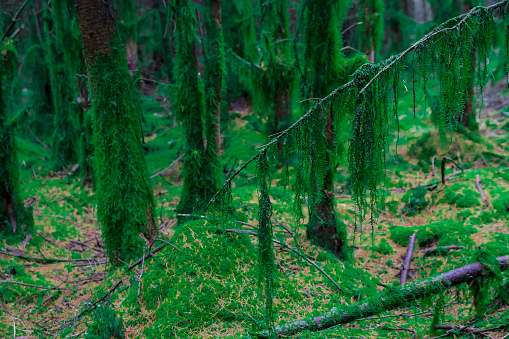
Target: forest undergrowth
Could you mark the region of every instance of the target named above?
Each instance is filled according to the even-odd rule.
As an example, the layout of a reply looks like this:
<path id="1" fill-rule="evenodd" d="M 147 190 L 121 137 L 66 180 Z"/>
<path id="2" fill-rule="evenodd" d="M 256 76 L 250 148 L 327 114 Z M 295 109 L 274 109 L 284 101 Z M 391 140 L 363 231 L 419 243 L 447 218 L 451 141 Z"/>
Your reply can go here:
<path id="1" fill-rule="evenodd" d="M 49 153 L 43 146 L 20 139 L 21 186 L 27 206 L 33 206 L 36 234 L 20 242 L 5 238 L 0 255 L 0 265 L 6 268 L 0 292 L 6 310 L 0 313 L 1 337 L 168 338 L 189 338 L 248 337 L 263 324 L 264 305 L 257 282 L 256 252 L 257 198 L 254 169 L 239 176 L 233 186 L 233 220 L 224 225 L 210 216 L 177 227 L 175 209 L 182 186 L 180 170 L 185 131 L 160 111 L 160 102 L 146 96 L 142 102 L 145 114 L 144 147 L 153 186 L 160 232 L 152 249 L 171 243 L 149 258 L 139 252 L 140 264 L 117 269 L 108 266 L 97 220 L 92 189 L 81 184 L 74 174 L 76 166 L 64 172 L 49 172 Z M 492 108 L 500 105 L 497 92 L 488 88 L 480 120 L 480 133 L 474 137 L 458 133 L 445 142 L 431 126 L 430 110 L 418 105 L 414 116 L 411 93 L 406 93 L 400 101 L 399 113 L 400 131 L 398 147 L 393 148 L 385 184 L 386 204 L 379 207 L 380 218 L 372 231 L 367 222 L 360 227 L 348 183 L 347 163 L 341 164 L 336 171 L 336 211 L 347 227 L 352 260 L 342 261 L 307 241 L 304 227 L 295 228 L 291 214 L 292 191 L 281 186 L 282 175 L 273 177 L 271 191 L 277 267 L 275 306 L 276 323 L 291 322 L 311 314 L 321 314 L 339 306 L 356 302 L 383 291 L 390 291 L 400 284 L 399 276 L 411 234 L 416 233 L 416 246 L 407 281 L 413 281 L 469 264 L 481 247 L 496 256 L 509 255 L 509 112 Z M 505 272 L 501 279 L 481 288 L 461 286 L 431 297 L 411 302 L 398 309 L 318 332 L 299 333 L 298 338 L 357 337 L 361 338 L 432 337 L 440 336 L 506 338 L 509 324 L 509 276 Z M 224 151 L 220 157 L 225 177 L 257 153 L 256 148 L 266 143 L 261 124 L 248 113 L 252 108 L 245 104 L 242 110 L 230 112 L 229 133 L 224 136 Z M 487 309 L 486 317 L 476 318 L 479 308 Z M 243 142 L 236 141 L 241 133 Z"/>

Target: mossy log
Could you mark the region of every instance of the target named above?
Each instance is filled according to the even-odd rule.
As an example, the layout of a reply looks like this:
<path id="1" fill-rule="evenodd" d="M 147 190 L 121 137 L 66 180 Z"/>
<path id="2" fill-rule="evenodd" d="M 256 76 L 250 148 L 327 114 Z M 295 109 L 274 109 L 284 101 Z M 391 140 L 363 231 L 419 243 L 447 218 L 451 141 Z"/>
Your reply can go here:
<path id="1" fill-rule="evenodd" d="M 486 269 L 480 262 L 476 262 L 441 274 L 435 277 L 428 278 L 387 291 L 362 301 L 349 305 L 343 306 L 319 316 L 311 317 L 278 326 L 273 329 L 278 336 L 289 335 L 304 331 L 318 331 L 342 324 L 348 323 L 357 319 L 375 315 L 385 311 L 391 310 L 401 306 L 410 301 L 439 293 L 450 287 L 464 283 L 487 274 Z M 497 258 L 499 262 L 501 271 L 509 269 L 509 256 L 506 256 Z M 264 338 L 269 337 L 269 331 L 262 331 L 251 334 L 256 337 Z"/>

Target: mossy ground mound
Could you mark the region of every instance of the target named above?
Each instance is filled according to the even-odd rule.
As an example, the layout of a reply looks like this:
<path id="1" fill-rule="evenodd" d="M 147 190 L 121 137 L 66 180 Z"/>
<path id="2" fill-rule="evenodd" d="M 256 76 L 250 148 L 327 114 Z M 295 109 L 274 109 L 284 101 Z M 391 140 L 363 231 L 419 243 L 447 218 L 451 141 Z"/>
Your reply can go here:
<path id="1" fill-rule="evenodd" d="M 130 288 L 115 297 L 114 307 L 123 318 L 126 336 L 144 338 L 177 338 L 243 336 L 246 330 L 256 325 L 251 318 L 263 324 L 264 306 L 256 275 L 256 249 L 253 244 L 257 239 L 245 234 L 221 234 L 221 226 L 207 221 L 193 221 L 179 227 L 171 241 L 179 250 L 168 247 L 153 259 L 146 261 L 138 298 L 138 283 L 133 283 Z M 311 245 L 301 244 L 307 248 L 306 253 L 315 259 L 341 287 L 344 293 L 339 293 L 334 285 L 318 272 L 286 251 L 278 253 L 278 261 L 288 268 L 277 275 L 277 297 L 274 301 L 279 321 L 290 320 L 302 313 L 311 310 L 318 312 L 326 311 L 350 298 L 357 298 L 361 295 L 366 295 L 375 290 L 375 283 L 367 275 L 350 264 L 338 262 L 333 256 Z"/>

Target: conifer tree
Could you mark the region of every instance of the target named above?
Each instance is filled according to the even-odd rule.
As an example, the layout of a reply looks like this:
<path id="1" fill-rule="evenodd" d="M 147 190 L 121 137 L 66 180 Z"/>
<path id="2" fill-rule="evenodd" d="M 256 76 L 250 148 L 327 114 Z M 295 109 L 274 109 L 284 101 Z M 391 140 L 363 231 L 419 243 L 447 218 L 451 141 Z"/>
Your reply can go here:
<path id="1" fill-rule="evenodd" d="M 174 105 L 178 119 L 184 123 L 186 138 L 186 146 L 183 169 L 184 184 L 177 209 L 177 213 L 193 214 L 202 212 L 204 208 L 216 191 L 218 180 L 218 166 L 215 143 L 216 133 L 215 122 L 213 118 L 221 98 L 210 97 L 209 106 L 210 110 L 207 115 L 205 128 L 203 120 L 205 106 L 203 85 L 197 69 L 196 34 L 195 19 L 187 0 L 175 0 L 175 6 L 177 29 L 175 34 L 176 44 L 176 62 L 174 71 L 175 83 Z M 211 147 L 205 146 L 204 134 L 210 138 Z M 214 72 L 209 68 L 209 75 L 213 77 Z M 219 66 L 215 71 L 221 71 Z"/>
<path id="2" fill-rule="evenodd" d="M 80 156 L 80 129 L 79 118 L 81 109 L 77 101 L 77 92 L 74 80 L 74 74 L 77 68 L 76 64 L 79 60 L 79 49 L 78 40 L 73 36 L 68 24 L 71 18 L 67 10 L 67 2 L 62 0 L 54 0 L 51 6 L 51 14 L 46 9 L 44 24 L 44 32 L 45 54 L 50 76 L 53 105 L 55 111 L 54 122 L 54 131 L 52 148 L 54 165 L 55 169 L 60 169 L 65 166 L 77 163 Z M 50 30 L 54 30 L 55 39 L 50 34 Z"/>
<path id="3" fill-rule="evenodd" d="M 322 98 L 339 86 L 347 82 L 350 75 L 365 59 L 357 57 L 351 60 L 346 60 L 341 52 L 342 45 L 341 30 L 342 24 L 351 3 L 346 1 L 328 1 L 308 0 L 303 3 L 305 19 L 304 41 L 305 45 L 303 78 L 303 98 Z M 346 228 L 343 222 L 337 219 L 334 209 L 334 175 L 336 164 L 336 160 L 334 156 L 334 140 L 333 115 L 328 111 L 326 121 L 325 136 L 327 141 L 326 157 L 323 170 L 320 163 L 311 164 L 318 171 L 325 170 L 325 175 L 323 183 L 316 193 L 309 198 L 310 219 L 307 229 L 308 237 L 314 242 L 339 256 L 346 257 Z M 343 153 L 344 149 L 336 150 L 339 154 Z"/>
<path id="4" fill-rule="evenodd" d="M 15 235 L 22 239 L 22 235 L 33 228 L 33 218 L 31 208 L 25 208 L 20 194 L 19 175 L 19 166 L 16 147 L 15 136 L 16 125 L 19 118 L 13 115 L 11 107 L 8 103 L 12 95 L 12 84 L 17 74 L 18 55 L 15 46 L 15 41 L 9 39 L 5 41 L 0 41 L 0 235 Z M 3 30 L 2 24 L 0 21 L 0 36 L 2 36 Z"/>
<path id="5" fill-rule="evenodd" d="M 134 102 L 126 56 L 118 32 L 113 0 L 98 1 L 92 0 L 76 0 L 76 5 L 87 65 L 92 101 L 92 114 L 93 140 L 95 155 L 96 191 L 98 203 L 98 214 L 103 230 L 103 235 L 109 257 L 117 265 L 119 260 L 126 261 L 139 257 L 146 242 L 152 243 L 156 232 L 154 209 L 154 199 L 145 161 L 141 142 L 140 113 Z"/>

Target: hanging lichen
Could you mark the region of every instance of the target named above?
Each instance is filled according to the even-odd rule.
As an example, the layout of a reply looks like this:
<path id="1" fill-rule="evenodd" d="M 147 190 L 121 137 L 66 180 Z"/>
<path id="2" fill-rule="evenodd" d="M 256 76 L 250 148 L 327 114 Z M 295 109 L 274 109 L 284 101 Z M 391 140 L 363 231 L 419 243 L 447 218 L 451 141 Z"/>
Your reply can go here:
<path id="1" fill-rule="evenodd" d="M 14 116 L 8 101 L 12 96 L 12 84 L 17 74 L 17 70 L 18 56 L 15 45 L 15 41 L 12 40 L 0 41 L 0 238 L 13 235 L 20 239 L 24 239 L 24 235 L 32 229 L 34 225 L 31 208 L 25 208 L 20 194 L 21 192 L 19 181 L 19 166 L 16 147 L 15 136 L 15 131 L 19 118 L 18 116 Z M 2 28 L 0 24 L 0 36 Z"/>

